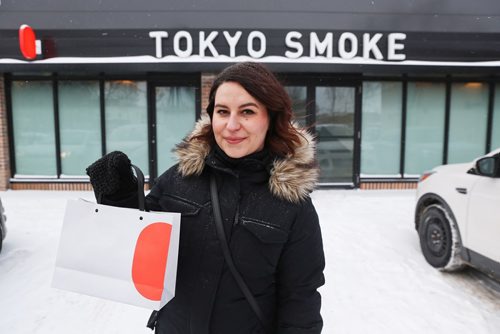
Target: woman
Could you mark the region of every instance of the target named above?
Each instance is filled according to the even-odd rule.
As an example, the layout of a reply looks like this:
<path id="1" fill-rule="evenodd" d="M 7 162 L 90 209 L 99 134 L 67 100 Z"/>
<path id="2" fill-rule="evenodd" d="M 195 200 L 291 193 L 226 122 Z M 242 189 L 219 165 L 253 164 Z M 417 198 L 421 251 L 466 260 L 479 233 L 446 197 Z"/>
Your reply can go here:
<path id="1" fill-rule="evenodd" d="M 290 98 L 275 76 L 263 66 L 256 63 L 240 63 L 227 68 L 215 79 L 209 95 L 208 115 L 197 122 L 194 130 L 177 148 L 178 163 L 158 178 L 147 198 L 148 210 L 181 212 L 182 216 L 176 293 L 175 298 L 159 311 L 155 333 L 175 334 L 296 333 L 321 333 L 322 319 L 320 315 L 321 298 L 317 289 L 324 284 L 324 257 L 320 227 L 315 209 L 309 196 L 319 175 L 314 160 L 314 141 L 307 132 L 296 129 L 291 122 L 292 114 Z M 96 195 L 105 204 L 124 206 L 135 206 L 135 185 L 128 158 L 122 152 L 113 152 L 100 159 L 87 169 Z M 215 176 L 224 230 L 234 264 L 257 303 L 263 317 L 261 322 L 225 262 L 220 242 L 216 232 L 210 189 L 210 175 Z"/>

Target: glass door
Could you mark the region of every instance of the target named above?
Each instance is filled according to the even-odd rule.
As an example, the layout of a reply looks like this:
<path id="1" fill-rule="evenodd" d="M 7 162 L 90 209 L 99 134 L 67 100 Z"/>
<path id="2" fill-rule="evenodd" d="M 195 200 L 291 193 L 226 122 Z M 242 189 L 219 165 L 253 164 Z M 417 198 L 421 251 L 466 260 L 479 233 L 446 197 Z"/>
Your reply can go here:
<path id="1" fill-rule="evenodd" d="M 198 115 L 199 90 L 196 86 L 186 85 L 151 84 L 150 89 L 150 101 L 151 105 L 150 120 L 150 160 L 150 169 L 155 172 L 152 176 L 151 181 L 158 176 L 174 165 L 177 161 L 173 151 L 176 145 L 191 132 L 193 128 Z"/>
<path id="2" fill-rule="evenodd" d="M 321 172 L 320 179 L 320 183 L 325 184 L 350 185 L 354 185 L 355 181 L 354 175 L 355 139 L 356 130 L 355 123 L 355 87 L 327 86 L 317 86 L 315 89 L 315 128 L 318 141 L 317 148 L 317 157 Z"/>
<path id="3" fill-rule="evenodd" d="M 320 169 L 320 185 L 347 187 L 357 187 L 359 182 L 359 149 L 360 145 L 359 134 L 359 113 L 360 81 L 355 79 L 347 79 L 336 77 L 312 76 L 301 76 L 291 75 L 286 77 L 286 83 L 285 87 L 292 100 L 295 117 L 299 124 L 307 127 L 314 131 L 317 139 L 317 159 Z"/>

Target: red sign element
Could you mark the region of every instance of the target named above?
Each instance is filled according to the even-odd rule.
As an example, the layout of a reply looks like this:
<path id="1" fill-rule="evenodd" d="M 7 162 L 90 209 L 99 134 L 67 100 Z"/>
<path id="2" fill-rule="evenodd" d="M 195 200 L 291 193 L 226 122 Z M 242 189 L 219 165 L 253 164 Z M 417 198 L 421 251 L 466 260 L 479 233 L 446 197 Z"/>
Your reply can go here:
<path id="1" fill-rule="evenodd" d="M 29 25 L 22 24 L 19 30 L 19 39 L 20 49 L 24 57 L 28 59 L 32 60 L 36 58 L 36 38 L 35 34 L 33 30 Z"/>
<path id="2" fill-rule="evenodd" d="M 166 223 L 157 222 L 149 225 L 142 230 L 137 240 L 132 267 L 132 280 L 138 292 L 145 298 L 155 301 L 161 300 L 164 284 L 165 273 L 171 234 L 172 226 Z"/>

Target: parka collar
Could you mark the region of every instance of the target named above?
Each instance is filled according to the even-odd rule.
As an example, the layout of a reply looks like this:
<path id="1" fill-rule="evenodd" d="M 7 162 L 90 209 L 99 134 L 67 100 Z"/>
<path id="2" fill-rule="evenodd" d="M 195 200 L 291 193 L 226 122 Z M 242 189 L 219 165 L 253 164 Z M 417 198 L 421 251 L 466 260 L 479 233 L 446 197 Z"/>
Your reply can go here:
<path id="1" fill-rule="evenodd" d="M 275 158 L 272 164 L 268 184 L 270 190 L 272 194 L 281 199 L 294 203 L 298 203 L 305 199 L 314 188 L 318 179 L 319 173 L 315 160 L 315 142 L 312 136 L 305 130 L 299 128 L 301 145 L 295 150 L 295 154 L 282 158 Z M 178 169 L 182 176 L 201 175 L 206 165 L 206 159 L 212 150 L 212 146 L 202 140 L 189 140 L 194 136 L 199 135 L 204 127 L 211 123 L 208 116 L 204 115 L 195 125 L 194 129 L 175 149 L 179 164 Z"/>

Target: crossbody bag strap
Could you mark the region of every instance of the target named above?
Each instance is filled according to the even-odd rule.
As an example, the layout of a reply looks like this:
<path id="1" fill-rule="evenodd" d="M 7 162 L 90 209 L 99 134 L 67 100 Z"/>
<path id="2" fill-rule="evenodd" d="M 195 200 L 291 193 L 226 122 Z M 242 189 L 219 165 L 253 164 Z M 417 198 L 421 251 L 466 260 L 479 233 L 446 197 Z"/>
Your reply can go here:
<path id="1" fill-rule="evenodd" d="M 231 255 L 222 221 L 216 182 L 215 175 L 211 172 L 210 183 L 210 191 L 215 223 L 217 235 L 219 239 L 225 260 L 232 274 L 252 309 L 260 321 L 265 331 L 266 331 L 266 325 L 263 314 L 256 300 L 245 282 L 235 266 Z"/>
<path id="2" fill-rule="evenodd" d="M 145 207 L 145 203 L 144 184 L 144 175 L 140 168 L 133 164 L 131 165 L 134 170 L 136 174 L 137 180 L 137 184 L 138 188 L 137 189 L 139 210 L 142 211 L 147 211 Z"/>

